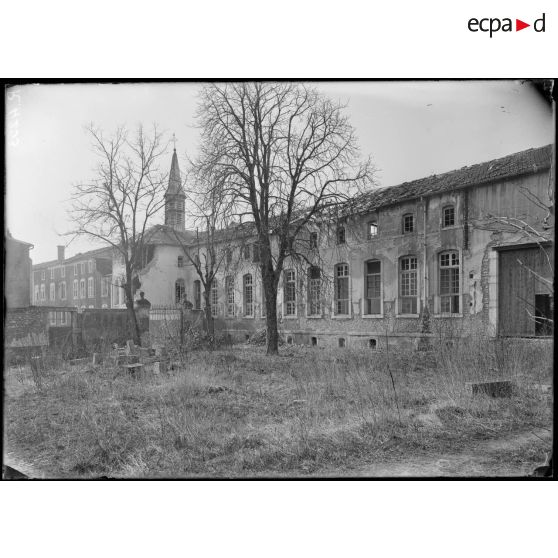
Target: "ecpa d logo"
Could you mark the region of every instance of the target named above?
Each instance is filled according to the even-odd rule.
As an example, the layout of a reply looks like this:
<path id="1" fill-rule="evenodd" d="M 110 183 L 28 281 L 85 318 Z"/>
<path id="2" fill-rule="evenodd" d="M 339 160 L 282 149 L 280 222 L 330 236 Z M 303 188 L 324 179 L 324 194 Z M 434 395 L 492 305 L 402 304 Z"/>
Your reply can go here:
<path id="1" fill-rule="evenodd" d="M 516 18 L 515 21 L 515 30 L 513 27 L 512 18 L 484 18 L 480 19 L 476 18 L 471 18 L 468 22 L 468 29 L 472 32 L 488 32 L 491 39 L 495 32 L 507 32 L 520 31 L 531 26 L 531 24 Z M 543 13 L 541 17 L 535 20 L 532 26 L 535 32 L 545 32 L 545 13 Z"/>

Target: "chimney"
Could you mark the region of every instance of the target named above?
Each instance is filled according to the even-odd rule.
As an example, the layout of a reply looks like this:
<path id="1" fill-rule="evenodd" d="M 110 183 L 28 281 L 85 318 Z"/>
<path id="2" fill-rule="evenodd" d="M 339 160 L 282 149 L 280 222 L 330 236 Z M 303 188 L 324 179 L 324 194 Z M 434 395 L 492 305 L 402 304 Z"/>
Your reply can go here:
<path id="1" fill-rule="evenodd" d="M 65 246 L 61 245 L 59 245 L 58 247 L 57 245 L 58 253 L 58 260 L 59 262 L 63 262 L 65 258 L 64 251 L 65 253 Z"/>

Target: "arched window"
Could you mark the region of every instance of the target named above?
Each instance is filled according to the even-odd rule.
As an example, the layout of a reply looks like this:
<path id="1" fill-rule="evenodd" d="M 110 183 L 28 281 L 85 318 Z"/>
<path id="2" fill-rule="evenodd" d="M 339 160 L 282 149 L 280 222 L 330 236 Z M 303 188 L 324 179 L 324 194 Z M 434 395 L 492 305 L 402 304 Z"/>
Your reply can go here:
<path id="1" fill-rule="evenodd" d="M 345 244 L 346 242 L 346 233 L 345 228 L 342 224 L 337 227 L 336 234 L 336 238 L 337 244 Z"/>
<path id="2" fill-rule="evenodd" d="M 244 312 L 245 317 L 252 317 L 254 312 L 253 303 L 253 280 L 251 274 L 246 274 L 243 278 L 243 292 Z"/>
<path id="3" fill-rule="evenodd" d="M 201 284 L 200 280 L 195 280 L 193 284 L 194 288 L 194 309 L 196 310 L 200 310 L 201 308 Z"/>
<path id="4" fill-rule="evenodd" d="M 364 313 L 367 315 L 380 315 L 382 312 L 381 287 L 381 263 L 378 259 L 365 262 L 365 304 Z"/>
<path id="5" fill-rule="evenodd" d="M 406 256 L 400 259 L 399 282 L 400 303 L 399 314 L 418 314 L 418 264 L 416 256 Z"/>
<path id="6" fill-rule="evenodd" d="M 347 263 L 336 264 L 334 269 L 335 291 L 335 315 L 349 315 L 349 267 Z"/>
<path id="7" fill-rule="evenodd" d="M 440 309 L 441 313 L 450 314 L 459 314 L 460 310 L 460 270 L 459 253 L 456 251 L 446 251 L 439 254 L 439 283 Z"/>
<path id="8" fill-rule="evenodd" d="M 443 208 L 442 213 L 442 228 L 451 227 L 455 225 L 455 205 L 448 205 Z"/>
<path id="9" fill-rule="evenodd" d="M 294 270 L 285 270 L 284 275 L 284 295 L 285 311 L 285 315 L 290 316 L 296 315 L 296 275 Z"/>
<path id="10" fill-rule="evenodd" d="M 175 283 L 175 304 L 179 304 L 183 302 L 185 298 L 185 284 L 184 279 L 177 279 Z"/>
<path id="11" fill-rule="evenodd" d="M 316 266 L 312 266 L 308 268 L 308 315 L 315 316 L 321 315 L 322 311 L 321 304 L 321 291 L 322 287 L 321 272 L 320 268 Z"/>

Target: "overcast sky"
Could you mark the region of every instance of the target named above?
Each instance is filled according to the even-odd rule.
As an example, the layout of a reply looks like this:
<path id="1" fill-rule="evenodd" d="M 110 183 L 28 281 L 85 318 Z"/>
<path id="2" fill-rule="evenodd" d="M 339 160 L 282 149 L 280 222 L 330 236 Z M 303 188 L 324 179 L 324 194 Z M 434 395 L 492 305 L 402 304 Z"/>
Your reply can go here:
<path id="1" fill-rule="evenodd" d="M 170 136 L 175 133 L 178 139 L 177 150 L 184 167 L 184 153 L 195 155 L 197 139 L 194 117 L 200 85 L 196 83 L 159 84 L 105 84 L 31 85 L 9 90 L 7 104 L 7 188 L 6 197 L 7 224 L 14 237 L 35 244 L 31 254 L 34 263 L 56 258 L 56 244 L 68 244 L 68 237 L 59 236 L 69 228 L 66 212 L 73 183 L 91 178 L 94 163 L 84 125 L 91 122 L 109 131 L 122 124 L 132 127 L 141 122 L 146 125 L 155 123 Z M 552 110 L 531 84 L 512 81 L 468 82 L 393 82 L 323 82 L 315 85 L 327 95 L 343 100 L 359 138 L 363 155 L 370 154 L 379 171 L 377 176 L 380 186 L 387 186 L 503 156 L 510 153 L 551 143 L 554 137 Z M 66 250 L 67 257 L 93 247 L 82 241 L 74 241 Z M 170 149 L 167 157 L 170 168 L 171 153 Z"/>

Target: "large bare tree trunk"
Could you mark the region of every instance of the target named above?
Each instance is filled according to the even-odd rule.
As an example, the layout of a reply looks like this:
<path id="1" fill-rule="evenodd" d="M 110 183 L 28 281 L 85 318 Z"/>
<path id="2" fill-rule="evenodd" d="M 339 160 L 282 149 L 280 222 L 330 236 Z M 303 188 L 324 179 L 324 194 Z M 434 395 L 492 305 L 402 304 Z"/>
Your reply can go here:
<path id="1" fill-rule="evenodd" d="M 272 281 L 267 282 L 264 278 L 264 287 L 266 299 L 266 318 L 267 340 L 267 355 L 274 355 L 278 354 L 279 339 L 277 315 L 277 306 L 276 302 L 277 298 L 277 288 Z"/>
<path id="2" fill-rule="evenodd" d="M 205 311 L 206 328 L 206 332 L 208 336 L 209 345 L 212 350 L 214 347 L 214 320 L 210 303 L 211 301 L 210 295 L 210 291 L 211 287 L 204 289 Z"/>
<path id="3" fill-rule="evenodd" d="M 134 308 L 134 304 L 132 286 L 132 282 L 131 273 L 127 273 L 127 279 L 125 287 L 125 291 L 126 305 L 128 311 L 130 328 L 130 333 L 135 345 L 141 346 L 141 336 L 138 319 Z"/>

